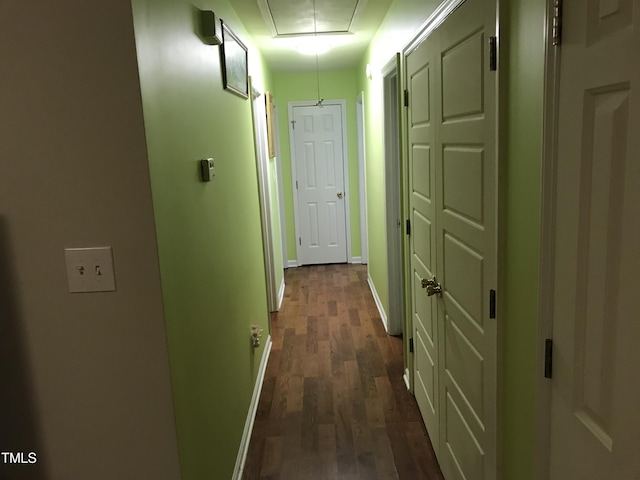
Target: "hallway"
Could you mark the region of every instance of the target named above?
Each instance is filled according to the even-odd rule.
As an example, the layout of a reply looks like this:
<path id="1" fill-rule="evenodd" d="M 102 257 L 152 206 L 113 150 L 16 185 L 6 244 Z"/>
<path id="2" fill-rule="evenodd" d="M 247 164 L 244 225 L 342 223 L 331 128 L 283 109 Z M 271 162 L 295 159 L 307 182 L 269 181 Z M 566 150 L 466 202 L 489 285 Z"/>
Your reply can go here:
<path id="1" fill-rule="evenodd" d="M 386 334 L 368 286 L 366 266 L 341 264 L 293 268 L 286 271 L 286 293 L 281 311 L 272 318 L 272 346 L 243 475 L 243 479 L 327 479 L 443 479 L 414 399 L 403 382 L 402 340 Z"/>

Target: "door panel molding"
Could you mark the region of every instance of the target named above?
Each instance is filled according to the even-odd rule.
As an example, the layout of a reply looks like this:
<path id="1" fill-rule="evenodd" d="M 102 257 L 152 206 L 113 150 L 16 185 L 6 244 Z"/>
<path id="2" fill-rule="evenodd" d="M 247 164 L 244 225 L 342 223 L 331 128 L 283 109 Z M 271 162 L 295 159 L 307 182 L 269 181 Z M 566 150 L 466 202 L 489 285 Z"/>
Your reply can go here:
<path id="1" fill-rule="evenodd" d="M 640 478 L 637 401 L 640 384 L 636 372 L 628 365 L 638 365 L 638 352 L 634 341 L 640 334 L 635 318 L 640 307 L 636 290 L 639 265 L 637 254 L 640 176 L 635 165 L 640 146 L 633 134 L 639 122 L 638 90 L 640 83 L 640 66 L 634 48 L 638 41 L 638 25 L 637 6 L 630 1 L 607 4 L 591 1 L 586 10 L 568 2 L 563 9 L 563 44 L 556 48 L 551 45 L 550 26 L 555 2 L 549 0 L 547 9 L 545 96 L 543 138 L 541 267 L 539 284 L 538 357 L 536 408 L 536 478 L 601 478 L 607 475 L 617 478 Z M 543 378 L 544 340 L 553 338 L 555 355 L 563 361 L 556 363 L 551 380 Z"/>
<path id="2" fill-rule="evenodd" d="M 498 167 L 498 73 L 490 68 L 490 38 L 496 35 L 497 14 L 495 0 L 447 1 L 432 17 L 432 22 L 405 50 L 405 85 L 409 92 L 406 116 L 406 214 L 413 222 L 406 261 L 412 277 L 411 328 L 414 337 L 414 391 L 444 475 L 450 479 L 465 478 L 492 480 L 498 476 L 498 327 L 500 320 L 490 313 L 490 291 L 498 291 Z M 442 291 L 434 295 L 434 285 Z"/>

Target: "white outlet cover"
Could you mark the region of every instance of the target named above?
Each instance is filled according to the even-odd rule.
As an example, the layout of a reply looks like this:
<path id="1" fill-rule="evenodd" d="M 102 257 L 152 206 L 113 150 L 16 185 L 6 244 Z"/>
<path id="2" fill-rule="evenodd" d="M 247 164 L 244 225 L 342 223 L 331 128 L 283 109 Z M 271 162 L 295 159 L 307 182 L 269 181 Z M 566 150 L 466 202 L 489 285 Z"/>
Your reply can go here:
<path id="1" fill-rule="evenodd" d="M 80 292 L 103 292 L 116 290 L 112 250 L 112 247 L 95 247 L 91 248 L 65 248 L 65 258 L 69 291 L 73 293 Z"/>

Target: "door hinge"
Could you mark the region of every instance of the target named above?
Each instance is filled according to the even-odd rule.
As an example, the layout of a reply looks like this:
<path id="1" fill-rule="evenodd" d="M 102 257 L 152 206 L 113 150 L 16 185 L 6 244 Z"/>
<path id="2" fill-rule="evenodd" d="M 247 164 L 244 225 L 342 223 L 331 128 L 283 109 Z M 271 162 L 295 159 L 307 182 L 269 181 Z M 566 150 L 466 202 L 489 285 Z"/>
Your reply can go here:
<path id="1" fill-rule="evenodd" d="M 490 50 L 489 55 L 489 66 L 491 71 L 497 71 L 497 37 L 493 36 L 489 36 L 489 46 Z"/>
<path id="2" fill-rule="evenodd" d="M 409 352 L 412 353 L 414 352 L 414 342 L 413 338 L 410 338 L 409 341 Z"/>
<path id="3" fill-rule="evenodd" d="M 551 21 L 552 31 L 551 33 L 552 37 L 552 45 L 557 46 L 561 45 L 562 35 L 562 0 L 555 0 L 553 8 L 553 16 Z"/>
<path id="4" fill-rule="evenodd" d="M 553 339 L 545 339 L 545 352 L 544 373 L 544 377 L 550 379 L 552 378 L 552 368 L 553 346 Z"/>
<path id="5" fill-rule="evenodd" d="M 410 235 L 411 233 L 411 223 L 409 219 L 406 219 L 406 235 Z"/>
<path id="6" fill-rule="evenodd" d="M 292 129 L 295 130 L 295 125 L 296 121 L 294 120 L 293 119 L 290 123 L 292 124 Z"/>
<path id="7" fill-rule="evenodd" d="M 409 93 L 407 89 L 405 89 L 404 92 L 404 106 L 407 107 L 409 106 Z"/>
<path id="8" fill-rule="evenodd" d="M 296 183 L 296 189 L 300 188 L 298 186 L 298 181 L 294 182 Z"/>
<path id="9" fill-rule="evenodd" d="M 489 306 L 490 304 L 489 313 L 489 318 L 494 319 L 496 318 L 496 291 L 492 289 L 490 291 L 490 301 Z"/>
<path id="10" fill-rule="evenodd" d="M 299 237 L 299 244 L 301 247 L 301 237 Z"/>

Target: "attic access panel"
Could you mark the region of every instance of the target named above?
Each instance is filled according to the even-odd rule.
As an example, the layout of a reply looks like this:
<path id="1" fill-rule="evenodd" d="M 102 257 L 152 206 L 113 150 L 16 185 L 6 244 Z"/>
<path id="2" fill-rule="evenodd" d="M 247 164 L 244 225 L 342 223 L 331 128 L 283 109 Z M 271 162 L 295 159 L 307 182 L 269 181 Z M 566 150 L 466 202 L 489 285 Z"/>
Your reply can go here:
<path id="1" fill-rule="evenodd" d="M 308 34 L 314 33 L 314 0 L 257 0 L 260 8 L 274 36 L 282 36 Z M 366 0 L 315 0 L 317 33 L 353 33 L 354 24 L 359 13 L 364 7 Z"/>

